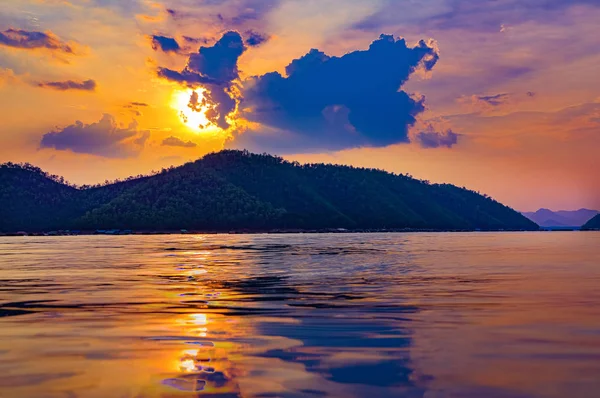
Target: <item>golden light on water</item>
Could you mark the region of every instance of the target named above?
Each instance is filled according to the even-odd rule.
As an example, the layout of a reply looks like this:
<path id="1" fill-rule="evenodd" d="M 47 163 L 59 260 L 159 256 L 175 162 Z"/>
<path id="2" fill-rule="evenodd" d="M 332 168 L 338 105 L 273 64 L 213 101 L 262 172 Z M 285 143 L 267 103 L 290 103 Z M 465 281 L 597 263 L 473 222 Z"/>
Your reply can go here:
<path id="1" fill-rule="evenodd" d="M 177 111 L 180 118 L 183 123 L 194 132 L 199 133 L 209 130 L 215 129 L 205 114 L 214 107 L 204 101 L 204 94 L 206 90 L 202 88 L 197 88 L 195 89 L 190 89 L 178 90 L 173 93 L 173 97 L 171 107 Z M 196 96 L 193 101 L 192 96 Z"/>
<path id="2" fill-rule="evenodd" d="M 180 371 L 189 373 L 197 371 L 196 363 L 195 363 L 194 359 L 185 359 L 180 362 Z"/>

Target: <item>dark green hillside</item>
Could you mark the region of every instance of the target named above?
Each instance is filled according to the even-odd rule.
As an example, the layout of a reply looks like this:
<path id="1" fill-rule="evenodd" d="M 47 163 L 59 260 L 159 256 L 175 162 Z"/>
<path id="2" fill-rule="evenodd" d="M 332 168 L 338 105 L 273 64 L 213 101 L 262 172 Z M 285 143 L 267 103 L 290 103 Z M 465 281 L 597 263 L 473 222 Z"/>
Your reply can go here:
<path id="1" fill-rule="evenodd" d="M 395 175 L 379 170 L 319 164 L 301 165 L 268 155 L 257 155 L 242 151 L 223 151 L 176 168 L 165 170 L 156 175 L 136 178 L 99 187 L 85 187 L 78 189 L 65 185 L 58 177 L 50 176 L 31 166 L 4 165 L 0 171 L 0 231 L 64 229 L 112 229 L 161 230 L 192 229 L 221 230 L 240 229 L 263 230 L 280 228 L 295 229 L 324 229 L 333 228 L 366 229 L 482 229 L 486 230 L 513 229 L 536 230 L 537 225 L 513 210 L 491 199 L 468 190 L 445 184 L 431 184 L 401 175 Z"/>
<path id="2" fill-rule="evenodd" d="M 115 187 L 109 186 L 98 189 L 91 198 L 96 199 L 102 194 L 109 199 L 75 221 L 75 226 L 80 229 L 164 229 L 168 230 L 201 228 L 206 229 L 241 228 L 250 227 L 260 229 L 268 228 L 280 215 L 281 211 L 276 211 L 269 203 L 262 203 L 241 189 L 230 183 L 209 169 L 187 165 L 175 170 L 157 175 L 134 184 L 128 189 L 115 191 L 113 196 L 107 194 Z"/>
<path id="3" fill-rule="evenodd" d="M 587 230 L 595 230 L 600 229 L 600 214 L 598 215 L 597 215 L 586 223 L 582 228 L 582 229 Z"/>
<path id="4" fill-rule="evenodd" d="M 17 165 L 8 163 L 0 165 L 0 231 L 40 230 L 53 229 L 59 225 L 77 215 L 71 213 L 72 205 L 78 192 L 75 188 L 65 185 L 58 177 L 49 175 L 37 168 L 28 164 L 24 165 Z"/>

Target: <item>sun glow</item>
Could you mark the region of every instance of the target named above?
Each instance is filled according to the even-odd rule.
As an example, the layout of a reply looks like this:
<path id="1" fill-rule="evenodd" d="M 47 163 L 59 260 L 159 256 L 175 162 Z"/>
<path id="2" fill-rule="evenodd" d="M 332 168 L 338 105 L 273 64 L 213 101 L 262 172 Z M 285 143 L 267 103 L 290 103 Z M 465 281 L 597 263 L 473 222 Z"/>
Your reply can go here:
<path id="1" fill-rule="evenodd" d="M 172 108 L 176 110 L 180 119 L 188 128 L 197 133 L 203 132 L 216 128 L 209 120 L 206 115 L 206 112 L 214 108 L 214 105 L 208 103 L 205 99 L 204 93 L 206 90 L 202 88 L 197 88 L 195 89 L 188 89 L 175 91 L 173 94 L 173 99 L 171 104 Z"/>

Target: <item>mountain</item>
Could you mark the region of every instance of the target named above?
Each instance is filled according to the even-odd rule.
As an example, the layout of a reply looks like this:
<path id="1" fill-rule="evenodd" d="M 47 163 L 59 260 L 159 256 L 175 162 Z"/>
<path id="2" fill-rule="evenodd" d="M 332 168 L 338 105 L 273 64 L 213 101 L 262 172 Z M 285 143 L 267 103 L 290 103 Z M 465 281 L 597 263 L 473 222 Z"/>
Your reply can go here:
<path id="1" fill-rule="evenodd" d="M 600 228 L 600 214 L 598 215 L 597 215 L 586 223 L 586 224 L 583 225 L 582 229 L 587 230 L 599 230 Z"/>
<path id="2" fill-rule="evenodd" d="M 379 170 L 320 164 L 302 165 L 273 156 L 252 154 L 246 151 L 221 151 L 176 168 L 165 169 L 153 176 L 141 176 L 101 186 L 71 187 L 60 177 L 50 175 L 31 165 L 3 164 L 0 168 L 0 231 L 44 231 L 60 229 L 205 230 L 225 231 L 233 229 L 261 230 L 282 229 L 373 229 L 498 230 L 538 230 L 538 226 L 517 212 L 484 195 L 448 184 L 432 184 L 403 175 L 397 175 Z"/>
<path id="3" fill-rule="evenodd" d="M 597 210 L 581 209 L 574 211 L 559 211 L 555 212 L 547 209 L 540 209 L 535 212 L 524 212 L 522 214 L 542 227 L 580 227 L 599 213 Z"/>

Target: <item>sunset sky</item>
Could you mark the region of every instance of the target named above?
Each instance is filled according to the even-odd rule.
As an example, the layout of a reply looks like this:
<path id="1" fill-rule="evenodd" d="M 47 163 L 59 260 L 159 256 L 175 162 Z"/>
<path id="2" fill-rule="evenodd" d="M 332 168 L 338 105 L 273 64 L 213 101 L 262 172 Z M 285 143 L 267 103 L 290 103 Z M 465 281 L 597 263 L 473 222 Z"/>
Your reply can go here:
<path id="1" fill-rule="evenodd" d="M 178 165 L 226 147 L 277 154 L 292 161 L 338 163 L 380 168 L 438 182 L 447 182 L 481 191 L 518 210 L 600 208 L 600 0 L 129 0 L 3 0 L 0 12 L 0 161 L 29 162 L 78 184 L 94 183 Z"/>

